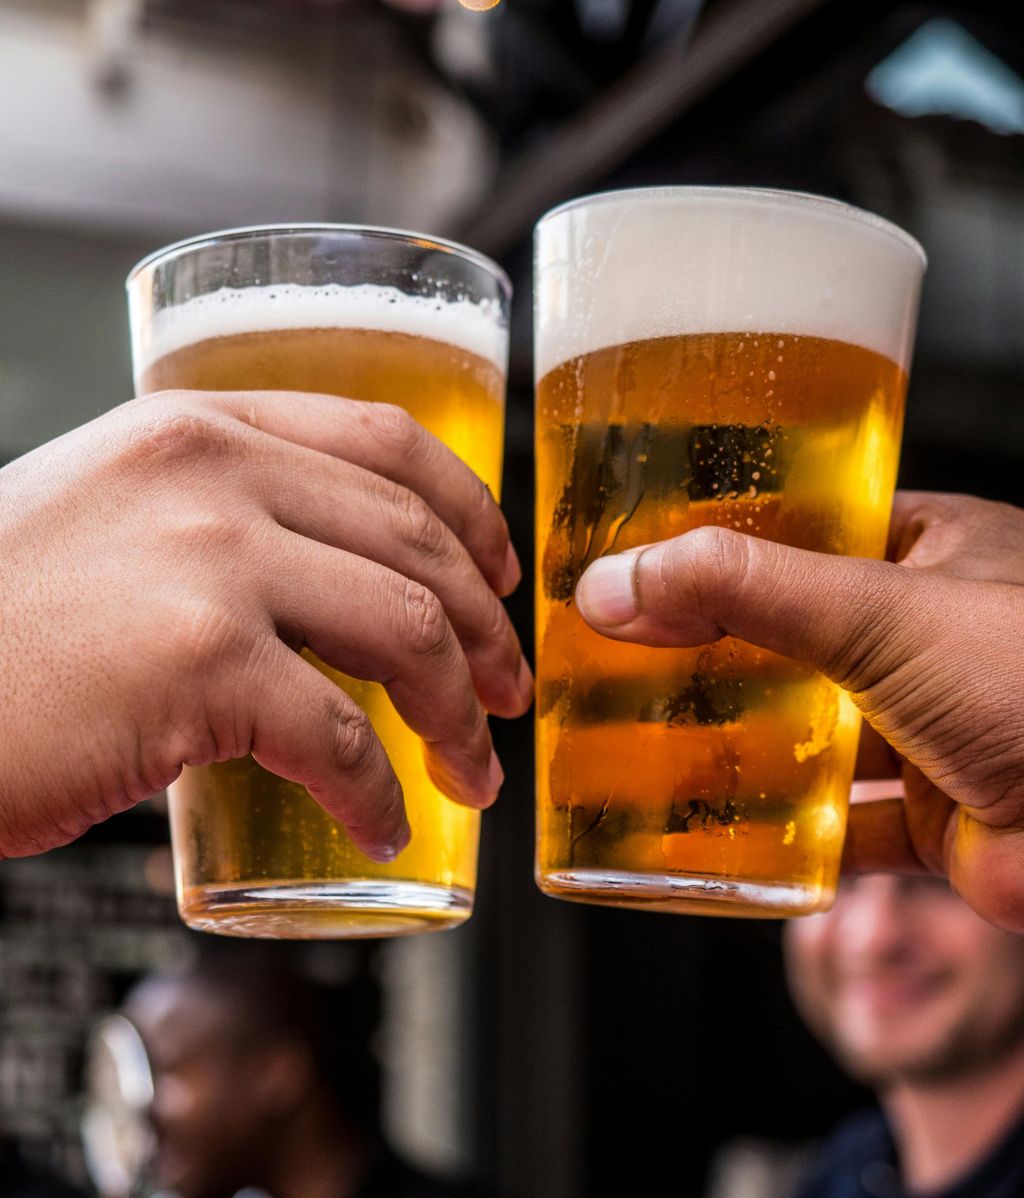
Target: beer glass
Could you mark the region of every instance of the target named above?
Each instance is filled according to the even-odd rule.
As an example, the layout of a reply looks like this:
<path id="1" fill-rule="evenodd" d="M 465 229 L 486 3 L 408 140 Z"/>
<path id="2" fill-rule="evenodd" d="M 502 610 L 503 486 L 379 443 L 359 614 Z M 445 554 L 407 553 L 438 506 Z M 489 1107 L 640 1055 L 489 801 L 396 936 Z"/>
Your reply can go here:
<path id="1" fill-rule="evenodd" d="M 712 524 L 819 552 L 875 557 L 883 555 L 897 468 L 905 389 L 925 255 L 913 239 L 883 219 L 817 196 L 763 190 L 679 187 L 609 193 L 570 202 L 544 216 L 536 231 L 538 819 L 536 873 L 541 890 L 563 898 L 666 911 L 748 916 L 793 915 L 827 908 L 834 898 L 860 715 L 846 693 L 808 666 L 730 638 L 697 649 L 671 650 L 613 642 L 588 629 L 574 607 L 574 587 L 587 565 L 601 557 Z"/>
<path id="2" fill-rule="evenodd" d="M 501 269 L 471 250 L 443 241 L 377 228 L 302 226 L 235 230 L 173 245 L 138 264 L 128 281 L 136 393 L 172 388 L 216 390 L 294 390 L 400 404 L 463 458 L 497 495 L 501 480 L 509 283 Z M 339 825 L 298 785 L 273 776 L 249 758 L 185 770 L 168 793 L 180 912 L 190 927 L 233 935 L 299 938 L 386 936 L 454 926 L 471 914 L 475 885 L 479 814 L 446 798 L 431 782 L 423 762 L 421 741 L 404 726 L 381 686 L 344 676 L 311 659 L 366 710 L 403 786 L 413 840 L 392 864 L 379 864 L 363 856 Z"/>

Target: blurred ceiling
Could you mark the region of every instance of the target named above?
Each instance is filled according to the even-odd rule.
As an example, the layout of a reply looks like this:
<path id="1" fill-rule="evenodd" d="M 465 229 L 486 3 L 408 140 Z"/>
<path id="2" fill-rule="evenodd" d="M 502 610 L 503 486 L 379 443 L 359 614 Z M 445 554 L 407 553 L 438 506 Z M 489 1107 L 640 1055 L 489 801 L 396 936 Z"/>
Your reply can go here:
<path id="1" fill-rule="evenodd" d="M 169 237 L 229 225 L 295 220 L 346 220 L 438 230 L 455 212 L 473 206 L 490 181 L 497 158 L 495 138 L 476 110 L 443 80 L 405 28 L 418 22 L 375 4 L 353 3 L 339 9 L 237 0 L 201 3 L 190 0 L 0 0 L 0 211 L 10 218 Z"/>
<path id="2" fill-rule="evenodd" d="M 1024 63 L 1024 7 L 995 0 L 936 3 L 914 0 L 592 0 L 504 0 L 489 13 L 473 13 L 441 0 L 0 0 L 0 220 L 156 242 L 218 227 L 276 221 L 340 219 L 456 236 L 505 261 L 522 295 L 528 288 L 530 230 L 547 207 L 591 190 L 656 183 L 743 183 L 821 191 L 880 212 L 915 232 L 931 255 L 919 343 L 936 361 L 926 433 L 952 446 L 970 438 L 979 452 L 1005 449 L 1007 412 L 1021 411 L 1019 379 L 1024 369 L 1024 136 L 990 125 L 1013 120 Z M 956 116 L 940 106 L 914 118 L 886 107 L 884 79 L 938 21 L 945 54 L 953 40 L 985 75 L 985 107 Z M 531 375 L 529 305 L 518 304 L 513 329 L 512 380 L 525 387 Z M 988 372 L 981 388 L 956 372 L 975 368 Z M 966 414 L 960 396 L 971 386 L 979 393 Z M 995 75 L 1003 109 L 990 116 Z M 933 368 L 919 355 L 918 379 Z"/>
<path id="3" fill-rule="evenodd" d="M 919 26 L 944 13 L 1013 69 L 1024 71 L 1020 21 L 1001 0 L 974 0 L 965 7 L 900 0 L 730 0 L 505 0 L 489 13 L 471 13 L 446 0 L 0 0 L 0 208 L 163 230 L 295 218 L 361 220 L 453 232 L 498 255 L 522 241 L 545 208 L 595 186 L 648 151 L 672 129 L 680 164 L 715 139 L 725 144 L 759 113 L 785 119 L 797 96 L 805 111 L 834 103 Z"/>

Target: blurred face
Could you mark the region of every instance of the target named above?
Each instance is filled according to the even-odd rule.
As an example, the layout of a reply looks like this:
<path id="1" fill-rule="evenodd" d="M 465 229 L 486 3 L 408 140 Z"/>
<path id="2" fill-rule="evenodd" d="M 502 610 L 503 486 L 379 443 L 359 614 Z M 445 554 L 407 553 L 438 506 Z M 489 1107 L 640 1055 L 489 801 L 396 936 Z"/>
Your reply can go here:
<path id="1" fill-rule="evenodd" d="M 793 996 L 807 1023 L 855 1076 L 881 1086 L 898 1081 L 925 1083 L 942 1081 L 982 1069 L 1024 1041 L 1024 940 L 988 925 L 939 879 L 869 876 L 845 881 L 832 911 L 788 923 L 785 939 L 787 971 Z"/>
<path id="2" fill-rule="evenodd" d="M 230 1198 L 240 1187 L 259 1184 L 263 1160 L 273 1144 L 275 1120 L 282 1110 L 282 1087 L 274 1083 L 275 1068 L 268 1068 L 267 1051 L 238 1024 L 223 997 L 187 981 L 159 980 L 145 983 L 130 1000 L 126 1011 L 144 1039 L 154 1076 L 154 1097 L 151 1117 L 156 1141 L 155 1182 L 187 1198 Z"/>

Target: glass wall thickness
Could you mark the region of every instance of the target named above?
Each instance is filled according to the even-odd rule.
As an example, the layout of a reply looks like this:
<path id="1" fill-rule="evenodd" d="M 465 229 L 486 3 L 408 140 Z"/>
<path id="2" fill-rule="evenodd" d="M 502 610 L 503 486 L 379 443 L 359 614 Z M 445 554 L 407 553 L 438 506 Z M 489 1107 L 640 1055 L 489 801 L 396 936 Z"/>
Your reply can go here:
<path id="1" fill-rule="evenodd" d="M 136 393 L 167 389 L 304 391 L 400 404 L 472 466 L 496 495 L 500 492 L 509 286 L 501 270 L 468 249 L 408 234 L 333 225 L 233 231 L 172 247 L 138 265 L 128 280 Z M 369 861 L 302 787 L 273 776 L 249 759 L 184 770 L 168 795 L 181 916 L 192 927 L 231 935 L 318 938 L 394 935 L 453 926 L 471 914 L 475 889 L 479 814 L 444 797 L 426 774 L 420 740 L 405 727 L 380 686 L 341 675 L 306 653 L 310 661 L 347 691 L 368 713 L 402 784 L 413 835 L 409 847 L 388 866 Z"/>
<path id="2" fill-rule="evenodd" d="M 559 897 L 663 910 L 738 915 L 792 915 L 826 908 L 834 897 L 860 716 L 845 693 L 811 668 L 731 638 L 692 650 L 651 649 L 608 641 L 586 627 L 573 605 L 574 584 L 595 559 L 711 524 L 820 552 L 882 556 L 895 481 L 909 362 L 924 256 L 914 241 L 883 220 L 818 197 L 750 189 L 666 188 L 595 196 L 554 210 L 539 223 L 536 236 L 538 816 L 536 874 L 541 890 Z"/>

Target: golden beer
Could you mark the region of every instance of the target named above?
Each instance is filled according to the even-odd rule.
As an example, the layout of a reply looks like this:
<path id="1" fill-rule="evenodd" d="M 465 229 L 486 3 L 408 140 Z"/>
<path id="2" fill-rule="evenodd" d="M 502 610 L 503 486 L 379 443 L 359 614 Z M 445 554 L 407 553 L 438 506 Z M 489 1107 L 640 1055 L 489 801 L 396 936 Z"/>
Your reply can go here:
<path id="1" fill-rule="evenodd" d="M 828 906 L 834 894 L 860 719 L 847 694 L 805 665 L 730 638 L 691 650 L 651 648 L 610 641 L 586 627 L 572 601 L 578 577 L 597 558 L 713 524 L 816 551 L 877 557 L 883 550 L 896 471 L 906 382 L 907 318 L 884 339 L 868 319 L 857 342 L 856 311 L 820 314 L 813 278 L 803 280 L 801 221 L 779 228 L 778 205 L 759 192 L 731 212 L 710 189 L 692 200 L 684 189 L 595 198 L 594 210 L 559 209 L 538 231 L 537 544 L 538 805 L 537 878 L 542 891 L 559 897 L 662 910 L 738 915 L 792 915 Z M 682 269 L 674 287 L 715 289 L 719 270 L 736 269 L 735 246 L 741 244 L 747 280 L 702 303 L 693 290 L 674 311 L 658 313 L 658 255 Z M 841 222 L 806 253 L 851 261 L 862 229 L 853 218 Z M 786 261 L 775 243 L 789 240 L 790 263 L 755 303 L 749 288 L 768 285 L 755 265 L 758 232 L 769 240 L 773 268 Z M 868 272 L 881 285 L 908 274 L 905 259 L 887 272 L 883 231 L 883 244 Z M 636 281 L 654 270 L 647 296 Z M 660 238 L 674 230 L 677 236 L 667 252 Z M 694 221 L 693 240 L 678 232 Z"/>
<path id="2" fill-rule="evenodd" d="M 479 813 L 449 800 L 432 783 L 425 768 L 422 743 L 403 723 L 380 685 L 347 678 L 305 654 L 366 711 L 403 787 L 413 839 L 394 862 L 384 865 L 366 859 L 339 825 L 298 785 L 273 776 L 249 758 L 185 770 L 169 792 L 181 915 L 192 927 L 229 934 L 286 937 L 381 936 L 440 928 L 462 922 L 471 912 L 475 886 Z M 388 287 L 304 287 L 289 285 L 205 296 L 184 306 L 139 362 L 138 389 L 297 390 L 402 404 L 417 420 L 459 454 L 497 494 L 500 486 L 503 435 L 504 333 L 476 305 L 420 301 Z"/>

